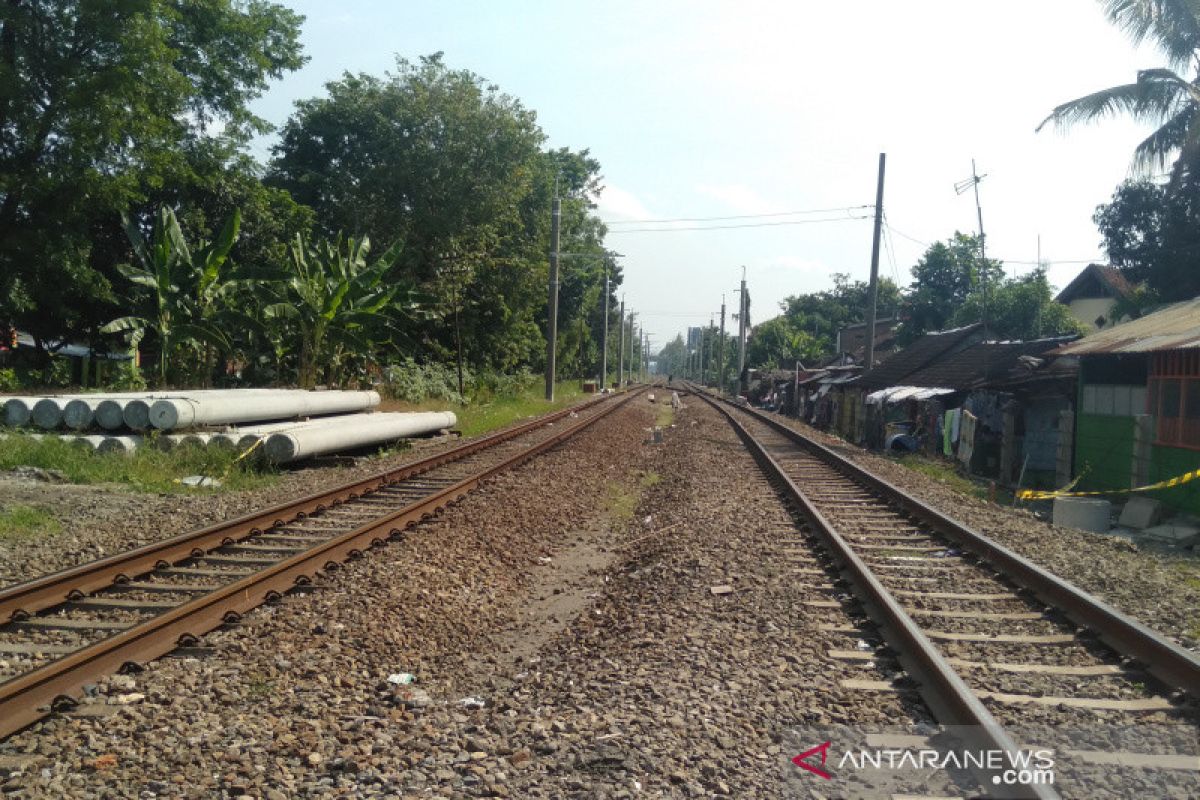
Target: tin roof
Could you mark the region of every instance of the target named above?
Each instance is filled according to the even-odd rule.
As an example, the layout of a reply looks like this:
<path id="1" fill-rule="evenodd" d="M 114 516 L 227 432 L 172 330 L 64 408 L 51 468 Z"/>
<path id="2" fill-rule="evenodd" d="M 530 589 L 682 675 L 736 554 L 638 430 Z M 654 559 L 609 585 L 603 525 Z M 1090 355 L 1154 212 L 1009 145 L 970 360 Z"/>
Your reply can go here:
<path id="1" fill-rule="evenodd" d="M 1028 374 L 1039 366 L 1040 356 L 1074 339 L 1074 336 L 1049 338 L 1029 341 L 996 341 L 978 342 L 938 360 L 906 377 L 904 383 L 911 386 L 946 387 L 963 390 L 994 382 Z"/>
<path id="2" fill-rule="evenodd" d="M 1145 353 L 1158 351 L 1191 348 L 1200 348 L 1200 296 L 1191 300 L 1174 304 L 1140 318 L 1099 331 L 1053 351 L 1055 355 L 1088 355 L 1112 353 Z"/>
<path id="3" fill-rule="evenodd" d="M 963 327 L 945 331 L 928 333 L 918 339 L 910 345 L 894 354 L 881 364 L 863 374 L 860 379 L 861 385 L 867 388 L 883 388 L 909 382 L 906 377 L 940 359 L 957 347 L 961 346 L 982 329 L 980 322 Z"/>

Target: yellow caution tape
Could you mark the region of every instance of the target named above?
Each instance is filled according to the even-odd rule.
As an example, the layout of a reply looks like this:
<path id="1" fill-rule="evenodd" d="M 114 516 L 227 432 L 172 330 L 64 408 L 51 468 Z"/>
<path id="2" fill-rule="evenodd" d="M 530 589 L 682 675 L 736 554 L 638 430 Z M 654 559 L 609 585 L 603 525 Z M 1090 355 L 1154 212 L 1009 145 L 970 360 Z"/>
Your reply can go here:
<path id="1" fill-rule="evenodd" d="M 1019 500 L 1042 500 L 1060 497 L 1074 497 L 1095 496 L 1152 491 L 1180 486 L 1200 477 L 1200 468 L 1190 472 L 1165 480 L 1141 487 L 1081 492 L 1075 492 L 1069 491 L 1079 480 L 1083 473 L 1062 490 L 1052 491 L 1024 490 L 1018 493 Z"/>

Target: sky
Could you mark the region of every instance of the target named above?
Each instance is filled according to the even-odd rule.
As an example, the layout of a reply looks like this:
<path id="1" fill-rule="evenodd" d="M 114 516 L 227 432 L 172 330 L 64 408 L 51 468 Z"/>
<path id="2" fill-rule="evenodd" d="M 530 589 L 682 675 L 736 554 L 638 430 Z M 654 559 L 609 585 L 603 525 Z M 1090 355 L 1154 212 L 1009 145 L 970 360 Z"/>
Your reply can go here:
<path id="1" fill-rule="evenodd" d="M 337 2 L 283 0 L 306 17 L 302 38 L 310 63 L 271 86 L 253 109 L 276 126 L 288 119 L 295 101 L 324 94 L 324 84 L 348 71 L 383 75 L 400 55 L 410 60 L 441 50 L 449 67 L 470 69 L 535 111 L 550 146 L 589 150 L 604 168 L 597 213 L 611 224 L 606 246 L 624 255 L 626 308 L 638 312 L 656 349 L 689 326 L 707 324 L 725 298 L 732 312 L 744 266 L 756 324 L 776 315 L 785 296 L 831 288 L 833 273 L 868 279 L 879 152 L 887 153 L 884 203 L 886 226 L 879 273 L 907 286 L 911 269 L 930 242 L 978 229 L 974 196 L 954 191 L 976 162 L 988 256 L 1004 259 L 1009 276 L 1031 271 L 1041 253 L 1053 284 L 1061 288 L 1090 261 L 1104 261 L 1092 213 L 1129 174 L 1132 151 L 1150 130 L 1121 118 L 1062 131 L 1034 129 L 1058 103 L 1135 79 L 1138 69 L 1165 65 L 1152 48 L 1137 49 L 1105 19 L 1098 0 L 923 0 L 840 3 L 607 0 L 603 3 L 344 0 Z M 256 156 L 267 157 L 271 138 L 256 143 Z"/>

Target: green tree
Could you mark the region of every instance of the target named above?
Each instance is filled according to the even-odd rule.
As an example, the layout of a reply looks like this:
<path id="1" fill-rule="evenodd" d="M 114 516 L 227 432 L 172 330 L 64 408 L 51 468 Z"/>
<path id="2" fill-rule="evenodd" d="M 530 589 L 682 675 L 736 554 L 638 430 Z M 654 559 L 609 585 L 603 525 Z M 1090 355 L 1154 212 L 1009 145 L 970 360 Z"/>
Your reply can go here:
<path id="1" fill-rule="evenodd" d="M 1189 299 L 1200 294 L 1200 270 L 1196 270 L 1196 260 L 1200 253 L 1200 192 L 1186 187 L 1178 191 L 1170 191 L 1167 187 L 1145 180 L 1125 182 L 1116 190 L 1110 202 L 1099 206 L 1094 217 L 1110 261 L 1132 283 L 1142 286 L 1120 309 L 1121 313 L 1136 317 L 1155 304 Z"/>
<path id="2" fill-rule="evenodd" d="M 971 294 L 978 292 L 981 298 L 1002 280 L 1003 270 L 1001 263 L 991 259 L 981 261 L 977 237 L 956 232 L 953 238 L 932 244 L 912 269 L 913 281 L 902 305 L 902 315 L 906 318 L 899 329 L 897 340 L 902 345 L 910 343 L 925 333 L 940 330 L 949 326 L 960 308 Z M 978 316 L 970 321 L 980 321 Z"/>
<path id="3" fill-rule="evenodd" d="M 762 323 L 755 327 L 747 345 L 747 362 L 751 368 L 763 369 L 792 368 L 797 360 L 811 363 L 819 359 L 823 353 L 822 342 L 800 327 L 797 319 L 784 314 Z"/>
<path id="4" fill-rule="evenodd" d="M 1027 275 L 997 283 L 986 296 L 988 327 L 991 335 L 997 339 L 1026 340 L 1083 333 L 1083 328 L 1071 315 L 1067 306 L 1055 302 L 1044 268 L 1039 268 Z M 964 325 L 979 321 L 983 316 L 984 294 L 977 290 L 967 296 L 951 318 L 954 325 Z"/>
<path id="5" fill-rule="evenodd" d="M 149 242 L 145 240 L 136 223 L 126 216 L 123 222 L 138 263 L 118 265 L 118 271 L 132 283 L 147 290 L 146 313 L 115 318 L 101 329 L 101 333 L 129 333 L 131 346 L 136 349 L 148 331 L 152 331 L 158 340 L 158 384 L 167 385 L 171 358 L 181 345 L 198 345 L 204 354 L 203 363 L 211 369 L 210 348 L 226 352 L 230 351 L 230 340 L 216 320 L 219 304 L 229 291 L 229 282 L 222 279 L 222 271 L 238 235 L 240 216 L 236 210 L 222 228 L 214 243 L 200 242 L 194 254 L 188 245 L 173 211 L 164 207 L 159 212 Z"/>
<path id="6" fill-rule="evenodd" d="M 187 143 L 219 138 L 236 143 L 267 127 L 247 109 L 272 79 L 303 64 L 299 42 L 300 16 L 278 5 L 259 0 L 182 3 L 169 0 L 9 0 L 0 7 L 0 321 L 18 324 L 41 341 L 92 334 L 112 312 L 114 264 L 123 257 L 98 264 L 92 257 L 98 230 L 112 243 L 119 238 L 118 214 L 145 201 L 164 173 L 180 163 Z"/>
<path id="7" fill-rule="evenodd" d="M 299 101 L 292 117 L 284 125 L 271 170 L 270 180 L 288 190 L 298 201 L 313 208 L 327 234 L 343 229 L 378 240 L 405 242 L 397 266 L 421 282 L 432 278 L 447 253 L 491 255 L 498 224 L 511 218 L 528 189 L 543 138 L 532 111 L 470 71 L 449 69 L 438 53 L 413 63 L 399 58 L 396 71 L 381 78 L 348 74 L 326 85 L 328 96 Z"/>
<path id="8" fill-rule="evenodd" d="M 371 364 L 383 348 L 392 346 L 400 332 L 396 324 L 417 316 L 428 300 L 409 285 L 385 279 L 401 253 L 401 245 L 395 245 L 372 263 L 368 263 L 370 240 L 338 237 L 309 243 L 298 236 L 289 246 L 288 273 L 272 287 L 276 300 L 264 306 L 263 315 L 283 326 L 282 340 L 293 344 L 299 386 L 311 389 L 322 375 L 328 383 L 341 384 L 355 360 Z"/>
<path id="9" fill-rule="evenodd" d="M 1124 113 L 1136 120 L 1158 126 L 1134 151 L 1134 169 L 1143 173 L 1163 169 L 1174 156 L 1171 184 L 1176 188 L 1200 161 L 1200 6 L 1190 0 L 1101 0 L 1109 20 L 1127 33 L 1136 46 L 1149 41 L 1157 46 L 1167 59 L 1168 66 L 1139 71 L 1135 82 L 1104 89 L 1060 105 L 1038 126 L 1038 130 L 1050 123 L 1063 127 Z M 1188 80 L 1179 70 L 1197 70 L 1196 75 Z"/>
<path id="10" fill-rule="evenodd" d="M 869 296 L 869 284 L 862 281 L 851 282 L 847 274 L 836 272 L 833 276 L 834 287 L 830 290 L 789 297 L 783 301 L 782 308 L 794 327 L 804 331 L 818 344 L 820 355 L 833 355 L 838 330 L 848 325 L 865 322 Z M 895 316 L 901 304 L 900 290 L 889 278 L 881 278 L 878 285 L 877 298 L 877 320 Z"/>

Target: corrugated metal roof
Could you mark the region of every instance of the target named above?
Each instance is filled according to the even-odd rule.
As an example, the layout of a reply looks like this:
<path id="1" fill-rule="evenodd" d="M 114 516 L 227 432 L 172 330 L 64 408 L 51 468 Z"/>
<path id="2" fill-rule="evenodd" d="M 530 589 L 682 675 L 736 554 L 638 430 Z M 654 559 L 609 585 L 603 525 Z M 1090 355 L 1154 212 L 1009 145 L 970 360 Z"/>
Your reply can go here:
<path id="1" fill-rule="evenodd" d="M 1200 348 L 1200 297 L 1174 304 L 1144 317 L 1104 329 L 1054 351 L 1054 355 L 1083 355 L 1113 353 L 1144 353 L 1165 350 Z"/>
<path id="2" fill-rule="evenodd" d="M 905 377 L 904 384 L 915 386 L 940 387 L 953 387 L 957 389 L 969 389 L 988 383 L 1029 374 L 1036 365 L 1037 358 L 1067 342 L 1074 337 L 1057 337 L 1030 341 L 979 342 L 943 358 Z M 1027 366 L 1023 364 L 1022 358 L 1031 356 L 1036 358 Z"/>
<path id="3" fill-rule="evenodd" d="M 896 353 L 878 366 L 862 375 L 861 383 L 864 387 L 875 389 L 908 383 L 907 377 L 943 357 L 957 347 L 962 345 L 983 327 L 978 323 L 946 331 L 927 333 L 905 348 Z"/>

